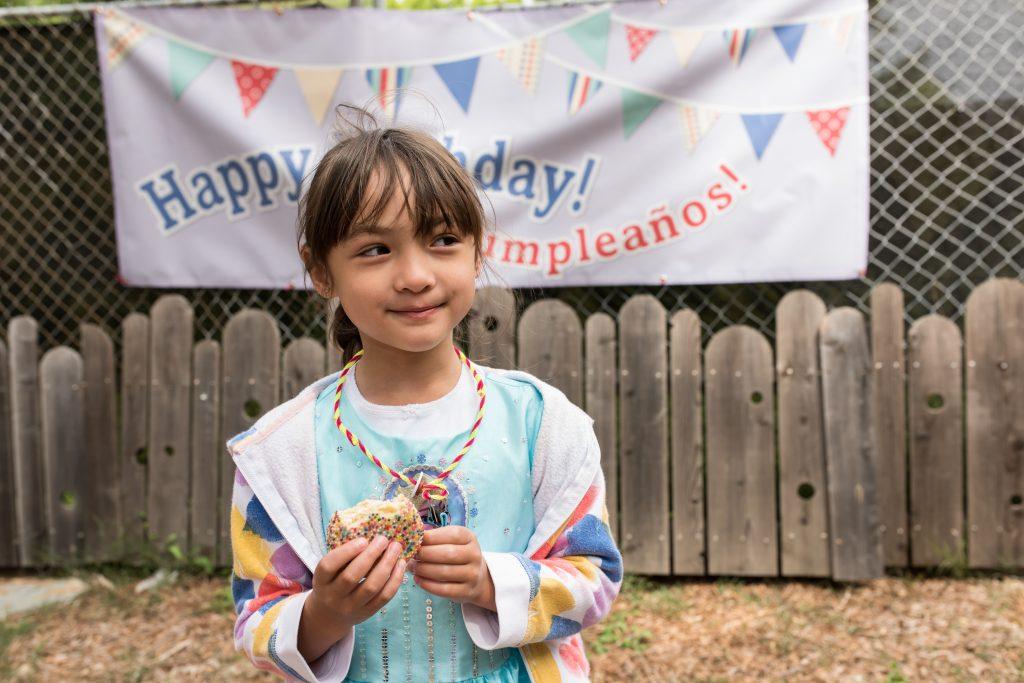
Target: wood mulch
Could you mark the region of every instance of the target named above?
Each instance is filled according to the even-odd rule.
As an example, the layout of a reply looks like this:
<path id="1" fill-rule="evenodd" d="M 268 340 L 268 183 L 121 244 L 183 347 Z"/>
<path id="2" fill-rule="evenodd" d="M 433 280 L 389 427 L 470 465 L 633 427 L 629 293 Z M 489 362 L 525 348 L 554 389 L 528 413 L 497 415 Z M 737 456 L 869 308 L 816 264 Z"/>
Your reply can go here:
<path id="1" fill-rule="evenodd" d="M 585 632 L 595 681 L 1024 681 L 1024 579 L 1016 576 L 978 576 L 960 579 L 904 576 L 847 586 L 823 582 L 704 580 L 698 581 L 629 579 L 609 618 Z M 92 589 L 72 603 L 0 621 L 0 681 L 264 681 L 277 679 L 252 667 L 232 646 L 233 612 L 226 579 L 184 575 L 175 582 L 137 595 L 133 588 L 141 577 L 111 571 L 99 580 L 95 574 L 78 574 L 93 583 Z"/>

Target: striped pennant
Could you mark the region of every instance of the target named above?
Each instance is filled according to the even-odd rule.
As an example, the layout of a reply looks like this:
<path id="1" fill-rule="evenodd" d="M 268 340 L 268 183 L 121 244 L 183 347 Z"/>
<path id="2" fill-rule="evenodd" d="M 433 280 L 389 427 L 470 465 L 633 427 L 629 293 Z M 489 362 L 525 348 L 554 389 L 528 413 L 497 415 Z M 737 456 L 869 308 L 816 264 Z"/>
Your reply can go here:
<path id="1" fill-rule="evenodd" d="M 841 50 L 845 51 L 849 45 L 850 39 L 854 25 L 855 15 L 847 15 L 838 17 L 832 17 L 822 20 L 821 23 L 828 33 L 834 40 Z"/>
<path id="2" fill-rule="evenodd" d="M 503 62 L 512 74 L 531 95 L 535 93 L 540 69 L 543 40 L 539 38 L 531 38 L 510 48 L 499 50 L 497 54 L 498 59 Z"/>
<path id="3" fill-rule="evenodd" d="M 638 27 L 626 24 L 625 28 L 631 61 L 635 62 L 645 49 L 657 33 L 657 30 Z"/>
<path id="4" fill-rule="evenodd" d="M 413 67 L 385 67 L 381 68 L 367 69 L 366 74 L 367 82 L 374 91 L 378 103 L 387 121 L 390 122 L 395 120 L 401 100 L 401 89 L 407 84 Z"/>
<path id="5" fill-rule="evenodd" d="M 112 69 L 119 65 L 134 49 L 148 33 L 145 28 L 129 21 L 119 14 L 105 13 L 102 20 L 108 46 L 107 55 L 107 62 L 108 68 Z"/>
<path id="6" fill-rule="evenodd" d="M 602 86 L 602 82 L 584 74 L 572 72 L 569 76 L 568 113 L 571 116 L 579 112 L 584 105 L 589 102 Z"/>
<path id="7" fill-rule="evenodd" d="M 719 118 L 719 112 L 711 109 L 685 105 L 681 107 L 681 115 L 684 127 L 684 138 L 688 151 L 692 153 L 700 141 Z"/>
<path id="8" fill-rule="evenodd" d="M 751 42 L 756 32 L 756 29 L 737 29 L 723 31 L 723 36 L 727 44 L 728 48 L 729 57 L 734 66 L 739 66 L 748 51 Z"/>

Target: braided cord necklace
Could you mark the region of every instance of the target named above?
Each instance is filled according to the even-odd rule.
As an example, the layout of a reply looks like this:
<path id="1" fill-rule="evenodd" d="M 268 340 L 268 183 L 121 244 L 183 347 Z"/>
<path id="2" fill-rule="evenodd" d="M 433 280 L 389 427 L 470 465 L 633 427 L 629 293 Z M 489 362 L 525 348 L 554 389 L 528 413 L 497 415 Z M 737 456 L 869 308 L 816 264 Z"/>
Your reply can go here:
<path id="1" fill-rule="evenodd" d="M 447 497 L 448 491 L 442 482 L 452 473 L 470 449 L 475 441 L 478 430 L 484 416 L 486 395 L 484 382 L 474 365 L 457 346 L 452 344 L 456 355 L 472 372 L 480 400 L 475 420 L 467 441 L 449 465 L 432 481 L 421 484 L 419 490 L 424 500 L 442 501 Z M 334 406 L 334 416 L 337 427 L 353 445 L 357 446 L 376 466 L 392 477 L 403 481 L 416 494 L 418 483 L 401 472 L 394 471 L 368 450 L 360 439 L 343 424 L 340 413 L 340 407 L 343 386 L 351 369 L 364 356 L 364 350 L 360 349 L 344 367 L 338 377 Z"/>

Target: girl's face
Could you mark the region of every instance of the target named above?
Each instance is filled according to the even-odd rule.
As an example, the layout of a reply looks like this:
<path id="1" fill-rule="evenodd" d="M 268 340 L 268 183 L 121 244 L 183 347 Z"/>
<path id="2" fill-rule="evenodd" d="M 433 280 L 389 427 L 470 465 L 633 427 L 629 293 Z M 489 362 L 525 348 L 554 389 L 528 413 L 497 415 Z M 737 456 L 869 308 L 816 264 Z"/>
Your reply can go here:
<path id="1" fill-rule="evenodd" d="M 475 280 L 482 264 L 477 263 L 474 242 L 471 235 L 461 236 L 456 226 L 436 225 L 430 237 L 422 238 L 415 236 L 415 224 L 404 206 L 402 193 L 398 190 L 389 200 L 379 220 L 373 225 L 357 223 L 346 238 L 332 248 L 326 260 L 335 286 L 328 294 L 339 297 L 341 308 L 359 331 L 363 347 L 370 353 L 375 346 L 415 353 L 430 350 L 443 343 L 452 345 L 452 331 L 472 307 L 475 291 Z M 372 202 L 378 183 L 374 176 L 367 193 Z M 405 312 L 427 308 L 432 310 L 414 314 Z"/>

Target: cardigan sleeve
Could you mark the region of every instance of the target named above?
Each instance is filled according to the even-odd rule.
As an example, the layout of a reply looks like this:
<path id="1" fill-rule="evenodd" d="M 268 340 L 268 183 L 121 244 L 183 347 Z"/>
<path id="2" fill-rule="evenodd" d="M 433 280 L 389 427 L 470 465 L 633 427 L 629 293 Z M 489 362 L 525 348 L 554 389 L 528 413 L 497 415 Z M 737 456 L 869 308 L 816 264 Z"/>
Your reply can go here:
<path id="1" fill-rule="evenodd" d="M 602 470 L 598 466 L 582 499 L 550 538 L 530 557 L 517 553 L 483 553 L 495 586 L 496 612 L 467 604 L 462 607 L 470 636 L 479 647 L 486 649 L 510 647 L 571 636 L 605 618 L 621 587 L 623 571 L 621 554 L 612 537 L 605 500 L 605 484 Z M 591 429 L 588 449 L 599 449 L 596 437 Z"/>
<path id="2" fill-rule="evenodd" d="M 230 528 L 233 557 L 231 587 L 236 616 L 233 633 L 235 649 L 241 651 L 257 669 L 270 671 L 290 681 L 304 681 L 312 683 L 340 683 L 348 673 L 354 642 L 353 634 L 335 644 L 315 662 L 307 662 L 298 650 L 298 629 L 304 603 L 311 593 L 312 575 L 283 537 L 240 473 L 236 473 L 233 487 Z"/>

